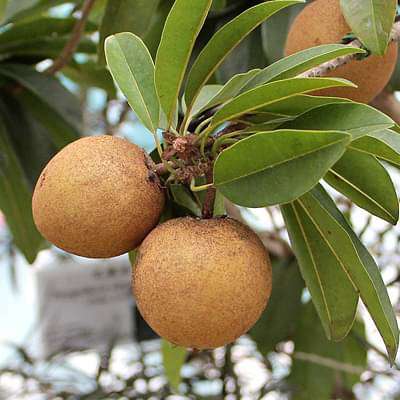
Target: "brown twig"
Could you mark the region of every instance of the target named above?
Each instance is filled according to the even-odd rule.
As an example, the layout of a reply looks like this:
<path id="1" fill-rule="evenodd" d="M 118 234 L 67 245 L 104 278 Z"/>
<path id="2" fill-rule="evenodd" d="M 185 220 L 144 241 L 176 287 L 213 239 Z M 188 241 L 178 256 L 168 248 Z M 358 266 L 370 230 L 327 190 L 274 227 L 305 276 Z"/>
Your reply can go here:
<path id="1" fill-rule="evenodd" d="M 213 187 L 211 187 L 207 189 L 204 202 L 203 204 L 202 213 L 202 218 L 207 219 L 209 219 L 213 217 L 214 211 L 214 206 L 216 195 L 216 189 Z M 212 170 L 211 168 L 210 171 L 206 174 L 207 182 L 208 183 L 212 183 L 213 179 Z"/>
<path id="2" fill-rule="evenodd" d="M 327 62 L 320 65 L 307 71 L 300 75 L 300 77 L 320 77 L 327 74 L 329 72 L 336 69 L 341 66 L 347 64 L 355 59 L 359 55 L 355 54 L 344 56 Z M 393 26 L 390 38 L 390 42 L 396 42 L 400 41 L 400 22 L 396 22 Z M 358 48 L 362 47 L 362 43 L 359 39 L 355 39 L 349 43 L 349 45 Z"/>
<path id="3" fill-rule="evenodd" d="M 49 68 L 45 70 L 46 74 L 53 75 L 65 67 L 69 62 L 78 46 L 85 28 L 90 12 L 96 0 L 85 0 L 82 7 L 81 12 L 81 16 L 76 22 L 73 28 L 70 39 L 66 44 L 59 56 L 55 59 L 53 63 Z"/>

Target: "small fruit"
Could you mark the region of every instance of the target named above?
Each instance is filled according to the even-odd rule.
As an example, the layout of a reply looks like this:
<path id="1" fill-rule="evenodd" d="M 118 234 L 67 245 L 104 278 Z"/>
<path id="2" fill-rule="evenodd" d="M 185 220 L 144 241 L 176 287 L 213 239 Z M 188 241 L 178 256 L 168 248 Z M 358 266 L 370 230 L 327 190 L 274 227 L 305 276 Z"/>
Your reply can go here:
<path id="1" fill-rule="evenodd" d="M 324 44 L 340 43 L 341 39 L 351 31 L 341 11 L 339 0 L 315 0 L 304 9 L 296 18 L 291 26 L 286 45 L 285 53 L 289 55 L 305 49 Z M 359 88 L 335 88 L 322 90 L 314 93 L 319 95 L 343 97 L 364 103 L 369 103 L 381 92 L 388 83 L 396 65 L 398 50 L 398 43 L 391 43 L 385 56 L 372 56 L 360 61 L 354 60 L 330 72 L 326 76 L 343 78 L 351 81 L 356 84 Z"/>
<path id="2" fill-rule="evenodd" d="M 250 329 L 258 319 L 266 306 L 271 292 L 271 267 L 267 251 L 256 234 L 247 227 L 232 219 L 206 219 L 180 218 L 170 220 L 154 229 L 141 244 L 133 273 L 133 292 L 142 316 L 158 334 L 174 344 L 194 349 L 211 349 L 230 343 Z"/>
<path id="3" fill-rule="evenodd" d="M 33 196 L 32 205 L 34 219 L 37 227 L 46 239 L 62 249 L 77 255 L 95 258 L 103 258 L 116 256 L 136 248 L 148 233 L 158 222 L 164 205 L 164 195 L 148 166 L 151 162 L 139 147 L 125 140 L 109 136 L 99 136 L 82 138 L 68 145 L 51 160 L 40 175 Z"/>

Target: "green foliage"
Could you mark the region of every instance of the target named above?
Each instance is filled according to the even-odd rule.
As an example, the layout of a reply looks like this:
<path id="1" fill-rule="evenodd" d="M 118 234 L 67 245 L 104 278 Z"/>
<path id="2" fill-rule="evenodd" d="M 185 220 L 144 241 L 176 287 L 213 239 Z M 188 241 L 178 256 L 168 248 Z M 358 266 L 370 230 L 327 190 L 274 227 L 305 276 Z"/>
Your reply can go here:
<path id="1" fill-rule="evenodd" d="M 154 65 L 151 56 L 143 42 L 140 38 L 130 33 L 121 33 L 108 37 L 106 43 L 106 56 L 108 65 L 115 80 L 126 97 L 129 103 L 136 114 L 141 121 L 151 132 L 155 133 L 159 125 L 159 104 L 156 92 L 154 80 Z"/>
<path id="2" fill-rule="evenodd" d="M 156 86 L 161 106 L 166 116 L 167 123 L 167 127 L 171 127 L 177 106 L 179 94 L 186 70 L 195 41 L 204 22 L 211 5 L 211 0 L 193 0 L 190 5 L 190 9 L 188 9 L 186 0 L 176 0 L 169 14 L 165 24 L 160 44 L 157 53 L 156 61 L 155 78 Z"/>
<path id="3" fill-rule="evenodd" d="M 358 0 L 354 1 L 340 0 L 342 10 L 347 22 L 350 26 L 355 34 L 360 38 L 363 43 L 373 54 L 384 55 L 386 51 L 396 12 L 397 4 L 397 0 L 388 0 L 384 1 L 378 0 Z"/>
<path id="4" fill-rule="evenodd" d="M 187 350 L 180 347 L 175 346 L 171 344 L 165 340 L 162 340 L 162 349 L 163 363 L 166 376 L 172 389 L 177 391 L 181 380 L 181 369 L 185 362 L 187 355 Z"/>
<path id="5" fill-rule="evenodd" d="M 41 236 L 34 225 L 31 208 L 31 192 L 30 187 L 24 175 L 23 170 L 13 149 L 4 125 L 1 121 L 0 127 L 0 208 L 4 213 L 16 244 L 21 250 L 30 264 L 34 261 L 43 241 Z"/>
<path id="6" fill-rule="evenodd" d="M 246 207 L 259 207 L 290 202 L 313 188 L 329 169 L 343 154 L 350 138 L 348 134 L 340 132 L 325 132 L 282 130 L 268 132 L 261 132 L 240 141 L 221 153 L 217 159 L 214 168 L 214 183 L 221 193 L 233 202 Z"/>
<path id="7" fill-rule="evenodd" d="M 300 316 L 302 291 L 304 287 L 304 282 L 300 274 L 297 262 L 290 259 L 288 260 L 273 260 L 273 284 L 272 293 L 267 307 L 260 319 L 250 332 L 250 336 L 257 344 L 258 350 L 265 356 L 270 352 L 275 350 L 277 344 L 283 341 L 288 340 L 293 336 Z"/>
<path id="8" fill-rule="evenodd" d="M 204 48 L 195 62 L 188 76 L 188 81 L 185 97 L 190 109 L 190 107 L 201 87 L 207 82 L 214 72 L 229 54 L 244 38 L 248 34 L 260 24 L 272 15 L 282 9 L 293 4 L 297 4 L 297 1 L 271 1 L 273 2 L 262 3 L 247 10 L 237 17 L 222 27 L 211 39 Z"/>
<path id="9" fill-rule="evenodd" d="M 340 343 L 332 343 L 327 341 L 318 321 L 318 317 L 311 302 L 302 306 L 294 339 L 295 346 L 294 359 L 291 372 L 288 380 L 293 390 L 292 400 L 307 400 L 311 399 L 330 400 L 334 394 L 335 388 L 339 387 L 351 390 L 353 385 L 359 380 L 361 371 L 365 368 L 367 356 L 366 352 L 354 336 L 365 337 L 363 322 L 356 321 L 352 331 L 348 337 Z"/>

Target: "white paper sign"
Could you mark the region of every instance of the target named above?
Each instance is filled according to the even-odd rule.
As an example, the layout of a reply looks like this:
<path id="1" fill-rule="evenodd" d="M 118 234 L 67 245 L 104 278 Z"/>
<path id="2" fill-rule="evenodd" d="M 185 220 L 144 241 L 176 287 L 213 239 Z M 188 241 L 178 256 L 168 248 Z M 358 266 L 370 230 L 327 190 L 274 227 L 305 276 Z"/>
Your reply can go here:
<path id="1" fill-rule="evenodd" d="M 37 298 L 37 326 L 33 331 L 34 353 L 39 357 L 46 357 L 56 352 L 67 349 L 102 349 L 112 341 L 124 339 L 133 339 L 133 301 L 130 289 L 130 266 L 128 258 L 124 256 L 108 260 L 91 260 L 78 257 L 54 255 L 49 253 L 40 256 L 35 266 L 35 282 Z"/>

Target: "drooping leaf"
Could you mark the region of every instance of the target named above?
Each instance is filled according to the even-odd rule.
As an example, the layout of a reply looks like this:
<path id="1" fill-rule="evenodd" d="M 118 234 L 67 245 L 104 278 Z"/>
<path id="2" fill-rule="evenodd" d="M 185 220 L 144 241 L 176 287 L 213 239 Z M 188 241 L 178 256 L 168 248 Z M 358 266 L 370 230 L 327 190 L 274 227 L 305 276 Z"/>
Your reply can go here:
<path id="1" fill-rule="evenodd" d="M 389 39 L 396 13 L 397 0 L 360 0 L 354 1 L 340 0 L 341 9 L 346 20 L 355 34 L 372 53 L 380 55 L 384 55 L 387 48 Z"/>
<path id="2" fill-rule="evenodd" d="M 99 60 L 100 64 L 104 62 L 104 44 L 107 37 L 114 34 L 122 32 L 131 32 L 138 36 L 143 38 L 150 26 L 151 19 L 156 11 L 160 0 L 107 0 L 107 2 L 103 18 L 100 29 L 100 38 L 98 52 Z"/>
<path id="3" fill-rule="evenodd" d="M 345 338 L 353 325 L 359 297 L 338 256 L 329 245 L 322 234 L 318 231 L 300 205 L 296 202 L 282 206 L 282 210 L 292 246 L 298 259 L 302 275 L 311 294 L 312 299 L 321 321 L 328 339 L 337 341 Z"/>
<path id="4" fill-rule="evenodd" d="M 256 324 L 249 333 L 252 339 L 256 342 L 258 350 L 265 356 L 271 351 L 274 351 L 275 347 L 278 343 L 289 339 L 294 333 L 301 306 L 301 297 L 304 286 L 304 282 L 300 274 L 297 262 L 293 260 L 283 260 L 273 263 L 273 286 L 271 296 L 268 303 L 268 306 Z M 281 299 L 285 298 L 284 303 Z"/>
<path id="5" fill-rule="evenodd" d="M 26 89 L 18 93 L 17 97 L 41 123 L 49 129 L 53 141 L 59 149 L 70 142 L 80 137 L 81 121 L 82 116 L 78 99 L 73 95 L 53 77 L 40 73 L 28 66 L 12 64 L 0 64 L 0 74 L 14 80 Z"/>
<path id="6" fill-rule="evenodd" d="M 299 116 L 292 121 L 283 125 L 282 128 L 287 129 L 305 129 L 322 130 L 331 129 L 349 132 L 352 136 L 353 140 L 370 133 L 392 127 L 394 123 L 392 119 L 381 112 L 367 105 L 358 103 L 330 104 L 315 108 Z"/>
<path id="7" fill-rule="evenodd" d="M 308 400 L 312 399 L 325 400 L 331 400 L 335 388 L 340 387 L 352 391 L 352 385 L 360 380 L 360 372 L 366 369 L 367 359 L 366 350 L 350 335 L 343 341 L 339 343 L 328 342 L 319 323 L 317 315 L 311 302 L 302 306 L 294 339 L 295 347 L 291 372 L 288 378 L 288 382 L 293 392 L 291 399 L 296 400 Z M 356 321 L 352 331 L 363 337 L 365 329 L 362 322 Z"/>
<path id="8" fill-rule="evenodd" d="M 330 185 L 350 199 L 356 204 L 371 213 L 395 225 L 397 223 L 399 215 L 399 206 L 395 188 L 391 179 L 385 168 L 380 164 L 374 156 L 352 149 L 348 149 L 342 157 L 330 170 L 324 178 Z"/>
<path id="9" fill-rule="evenodd" d="M 263 85 L 243 93 L 224 105 L 213 117 L 209 130 L 213 129 L 223 122 L 234 119 L 244 114 L 249 113 L 294 95 L 308 92 L 323 88 L 343 86 L 354 86 L 349 82 L 341 79 L 319 78 L 292 78 Z M 298 129 L 296 127 L 289 129 Z"/>
<path id="10" fill-rule="evenodd" d="M 183 348 L 175 346 L 171 344 L 165 340 L 162 340 L 162 349 L 163 363 L 166 376 L 170 385 L 173 390 L 177 391 L 182 378 L 181 377 L 181 369 L 185 362 L 187 354 L 187 350 Z"/>
<path id="11" fill-rule="evenodd" d="M 295 0 L 287 1 L 270 1 L 262 3 L 248 9 L 225 25 L 214 35 L 201 52 L 191 69 L 188 77 L 188 81 L 185 93 L 185 97 L 189 108 L 195 99 L 202 86 L 206 83 L 218 67 L 235 47 L 254 29 L 260 24 L 272 15 L 286 7 L 299 2 Z"/>
<path id="12" fill-rule="evenodd" d="M 400 165 L 400 135 L 394 131 L 389 129 L 373 132 L 356 140 L 351 143 L 351 147 L 357 150 L 377 157 L 378 158 L 393 164 L 399 167 Z"/>
<path id="13" fill-rule="evenodd" d="M 29 263 L 33 263 L 40 248 L 43 241 L 34 224 L 31 209 L 31 191 L 21 166 L 11 144 L 3 122 L 1 120 L 0 125 L 0 208 L 5 215 L 15 243 L 25 256 Z"/>
<path id="14" fill-rule="evenodd" d="M 155 133 L 159 125 L 159 103 L 155 87 L 154 78 L 154 65 L 151 56 L 142 40 L 137 36 L 131 33 L 125 32 L 108 37 L 105 45 L 106 59 L 112 75 L 119 87 L 126 97 L 131 107 L 146 128 Z"/>
<path id="15" fill-rule="evenodd" d="M 156 86 L 161 106 L 166 116 L 168 126 L 171 125 L 176 110 L 179 93 L 194 44 L 211 6 L 212 0 L 192 0 L 189 8 L 186 0 L 176 0 L 167 18 L 156 57 L 155 78 Z"/>
<path id="16" fill-rule="evenodd" d="M 360 241 L 334 203 L 321 186 L 318 186 L 298 200 L 299 203 L 329 245 L 338 255 L 350 278 L 359 291 L 360 296 L 374 321 L 382 337 L 391 360 L 395 359 L 397 353 L 399 340 L 399 332 L 396 319 L 387 291 L 375 261 Z"/>
<path id="17" fill-rule="evenodd" d="M 278 130 L 276 131 L 259 133 L 242 140 L 220 153 L 215 163 L 214 170 L 214 185 L 220 190 L 223 195 L 236 204 L 248 207 L 259 207 L 290 202 L 310 190 L 326 173 L 331 166 L 335 164 L 343 154 L 350 138 L 348 134 L 341 132 L 327 132 Z"/>
<path id="18" fill-rule="evenodd" d="M 248 83 L 243 90 L 247 90 L 269 82 L 291 78 L 296 76 L 312 68 L 338 57 L 344 56 L 352 54 L 362 53 L 365 51 L 352 46 L 348 46 L 337 44 L 327 44 L 304 50 L 284 58 L 270 65 L 261 71 L 251 80 Z"/>

